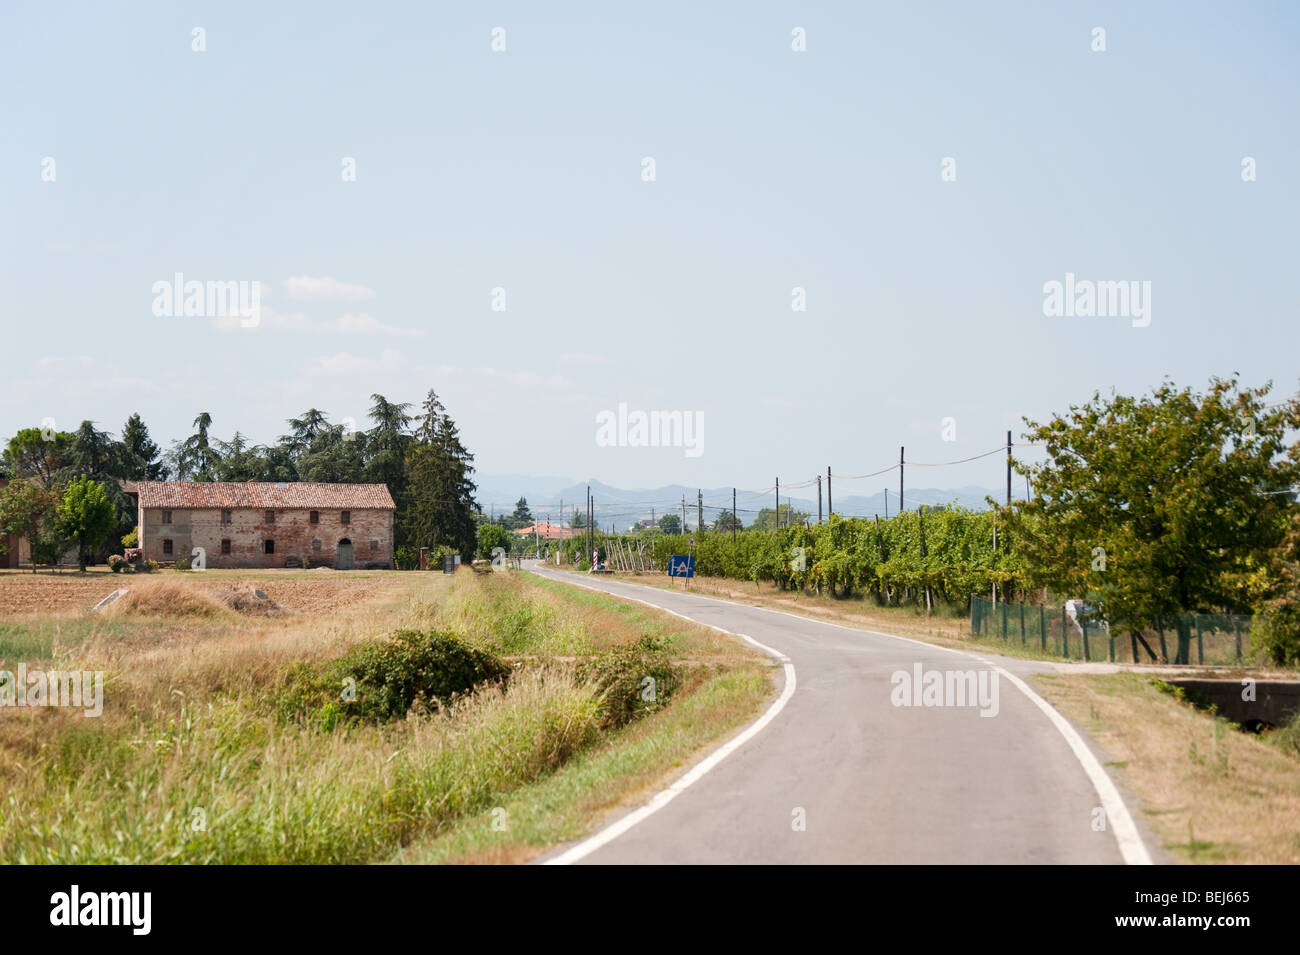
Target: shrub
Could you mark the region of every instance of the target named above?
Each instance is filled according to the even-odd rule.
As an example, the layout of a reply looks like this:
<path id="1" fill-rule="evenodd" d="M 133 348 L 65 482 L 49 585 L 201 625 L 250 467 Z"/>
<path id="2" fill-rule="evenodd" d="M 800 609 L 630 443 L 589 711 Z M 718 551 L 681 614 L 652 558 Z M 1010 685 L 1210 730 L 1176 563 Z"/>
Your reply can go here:
<path id="1" fill-rule="evenodd" d="M 187 557 L 180 557 L 172 565 L 173 569 L 179 571 L 188 571 L 192 569 L 192 565 L 191 558 Z"/>
<path id="2" fill-rule="evenodd" d="M 132 572 L 133 568 L 121 555 L 114 554 L 107 557 L 107 566 L 112 573 L 128 573 Z"/>
<path id="3" fill-rule="evenodd" d="M 290 671 L 287 688 L 281 695 L 277 706 L 281 717 L 290 719 L 306 715 L 323 728 L 330 728 L 341 719 L 376 723 L 403 717 L 417 704 L 430 708 L 451 702 L 454 697 L 468 693 L 485 684 L 507 682 L 512 668 L 493 654 L 472 647 L 446 634 L 435 631 L 398 631 L 390 640 L 362 645 L 344 657 L 322 667 L 301 662 Z"/>
<path id="4" fill-rule="evenodd" d="M 121 543 L 126 548 L 134 548 L 138 546 L 138 525 L 129 533 L 121 537 Z"/>
<path id="5" fill-rule="evenodd" d="M 1270 663 L 1280 666 L 1300 666 L 1300 594 L 1288 594 L 1281 597 L 1265 601 L 1256 613 L 1251 628 L 1251 641 L 1253 646 L 1263 651 Z"/>
<path id="6" fill-rule="evenodd" d="M 662 708 L 679 685 L 680 681 L 663 641 L 650 636 L 643 636 L 636 642 L 611 648 L 579 666 L 577 675 L 580 681 L 592 683 L 601 698 L 602 727 L 617 727 Z"/>

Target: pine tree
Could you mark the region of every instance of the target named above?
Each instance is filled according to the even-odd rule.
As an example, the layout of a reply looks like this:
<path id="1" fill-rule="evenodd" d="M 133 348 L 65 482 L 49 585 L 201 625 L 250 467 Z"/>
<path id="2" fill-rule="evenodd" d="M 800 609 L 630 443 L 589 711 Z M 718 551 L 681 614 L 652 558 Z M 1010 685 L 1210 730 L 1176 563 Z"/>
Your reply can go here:
<path id="1" fill-rule="evenodd" d="M 165 480 L 167 476 L 167 467 L 160 459 L 160 447 L 152 441 L 148 430 L 138 413 L 133 413 L 128 419 L 122 431 L 123 476 L 131 480 Z"/>
<path id="2" fill-rule="evenodd" d="M 466 555 L 473 553 L 476 545 L 476 528 L 472 455 L 462 444 L 457 427 L 434 392 L 430 390 L 422 406 L 423 411 L 406 458 L 406 475 L 409 499 L 404 510 L 398 514 L 402 542 L 414 547 L 451 547 Z"/>

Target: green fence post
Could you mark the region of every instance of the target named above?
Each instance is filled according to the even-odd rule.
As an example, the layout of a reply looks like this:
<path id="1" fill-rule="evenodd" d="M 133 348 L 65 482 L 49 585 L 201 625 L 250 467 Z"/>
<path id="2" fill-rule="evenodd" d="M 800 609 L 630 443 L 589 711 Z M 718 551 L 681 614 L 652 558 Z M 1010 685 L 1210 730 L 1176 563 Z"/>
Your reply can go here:
<path id="1" fill-rule="evenodd" d="M 1068 633 L 1067 614 L 1063 605 L 1061 612 L 1062 640 L 1062 648 L 1063 658 L 1069 660 L 1068 643 Z"/>
<path id="2" fill-rule="evenodd" d="M 1084 655 L 1084 660 L 1090 663 L 1090 647 L 1088 637 L 1088 625 L 1086 619 L 1081 619 L 1080 622 L 1082 631 L 1082 635 Z"/>
<path id="3" fill-rule="evenodd" d="M 1198 661 L 1198 665 L 1203 665 L 1204 661 L 1202 629 L 1199 614 L 1194 615 L 1197 639 Z"/>
<path id="4" fill-rule="evenodd" d="M 1005 641 L 1008 635 L 1007 605 L 1005 601 L 1001 605 L 1002 609 L 1001 616 L 1002 639 Z"/>
<path id="5" fill-rule="evenodd" d="M 1233 620 L 1235 639 L 1235 653 L 1237 661 L 1242 660 L 1242 642 L 1240 621 L 1240 617 L 1234 616 Z"/>
<path id="6" fill-rule="evenodd" d="M 970 618 L 971 631 L 972 637 L 978 634 L 977 622 L 977 618 L 978 606 L 975 599 L 972 597 L 971 604 L 971 620 Z"/>
<path id="7" fill-rule="evenodd" d="M 1110 628 L 1107 628 L 1107 634 L 1109 647 L 1108 648 L 1109 658 L 1110 662 L 1114 662 L 1115 658 L 1114 639 L 1113 633 L 1111 632 Z"/>
<path id="8" fill-rule="evenodd" d="M 1046 623 L 1045 606 L 1040 604 L 1040 632 L 1041 650 L 1045 653 L 1047 648 L 1046 637 Z"/>
<path id="9" fill-rule="evenodd" d="M 1022 646 L 1026 644 L 1026 631 L 1025 610 L 1025 606 L 1022 601 L 1020 605 L 1020 625 L 1022 641 Z"/>

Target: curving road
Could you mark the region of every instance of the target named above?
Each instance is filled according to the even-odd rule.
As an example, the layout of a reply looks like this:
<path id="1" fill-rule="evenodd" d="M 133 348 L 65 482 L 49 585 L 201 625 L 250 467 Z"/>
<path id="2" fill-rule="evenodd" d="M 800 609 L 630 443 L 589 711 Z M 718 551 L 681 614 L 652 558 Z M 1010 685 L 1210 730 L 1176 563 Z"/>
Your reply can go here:
<path id="1" fill-rule="evenodd" d="M 607 821 L 592 837 L 551 853 L 543 862 L 624 864 L 697 863 L 1060 863 L 1091 864 L 1148 863 L 1150 842 L 1105 771 L 1099 750 L 1025 684 L 1024 676 L 1054 669 L 1049 665 L 1007 658 L 990 658 L 709 597 L 534 567 L 533 573 L 667 609 L 694 621 L 749 638 L 783 663 L 776 676 L 778 698 L 761 718 L 644 806 Z M 961 674 L 986 688 L 983 704 L 934 706 L 902 685 L 901 671 L 914 681 L 919 664 L 922 687 L 934 670 L 955 689 Z"/>

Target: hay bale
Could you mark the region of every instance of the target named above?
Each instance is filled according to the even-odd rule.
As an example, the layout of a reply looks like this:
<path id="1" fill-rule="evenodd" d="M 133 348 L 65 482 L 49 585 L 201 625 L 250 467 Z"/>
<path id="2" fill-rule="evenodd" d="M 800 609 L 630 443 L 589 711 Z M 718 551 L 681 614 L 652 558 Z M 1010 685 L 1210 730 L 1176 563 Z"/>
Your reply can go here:
<path id="1" fill-rule="evenodd" d="M 249 584 L 228 587 L 218 591 L 216 595 L 223 605 L 236 612 L 249 615 L 274 616 L 282 613 L 282 608 L 265 593 Z"/>
<path id="2" fill-rule="evenodd" d="M 141 582 L 108 606 L 110 612 L 150 616 L 210 617 L 229 613 L 227 606 L 208 593 L 197 588 L 189 581 L 172 578 L 161 578 Z"/>

